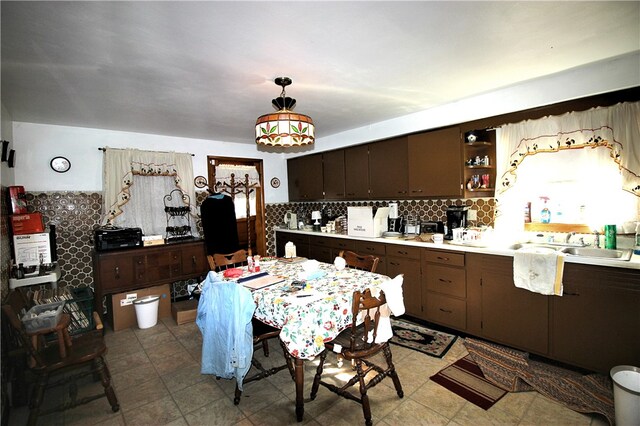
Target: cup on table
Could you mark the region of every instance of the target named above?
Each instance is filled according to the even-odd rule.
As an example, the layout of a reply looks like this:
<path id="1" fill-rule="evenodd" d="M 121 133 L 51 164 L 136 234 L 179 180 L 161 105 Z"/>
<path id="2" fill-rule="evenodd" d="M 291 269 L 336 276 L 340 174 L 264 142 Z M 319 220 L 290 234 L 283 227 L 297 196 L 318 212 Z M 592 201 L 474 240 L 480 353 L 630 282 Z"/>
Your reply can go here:
<path id="1" fill-rule="evenodd" d="M 444 241 L 444 235 L 442 234 L 433 234 L 432 238 L 431 236 L 432 241 L 436 244 L 442 244 Z"/>
<path id="2" fill-rule="evenodd" d="M 337 271 L 341 271 L 346 268 L 346 263 L 345 259 L 339 256 L 335 258 L 334 263 L 334 267 L 335 267 Z"/>

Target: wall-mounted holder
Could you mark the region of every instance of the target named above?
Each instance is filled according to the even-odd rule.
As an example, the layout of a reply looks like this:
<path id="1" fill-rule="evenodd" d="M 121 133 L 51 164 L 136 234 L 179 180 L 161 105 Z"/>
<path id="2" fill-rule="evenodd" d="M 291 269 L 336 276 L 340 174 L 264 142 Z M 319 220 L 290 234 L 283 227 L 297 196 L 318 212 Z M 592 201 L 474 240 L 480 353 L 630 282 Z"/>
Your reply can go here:
<path id="1" fill-rule="evenodd" d="M 8 157 L 8 150 L 9 144 L 10 142 L 6 140 L 2 140 L 2 148 L 1 161 L 3 162 L 7 161 Z"/>
<path id="2" fill-rule="evenodd" d="M 13 168 L 15 165 L 15 150 L 11 149 L 9 152 L 8 159 L 8 166 L 9 168 Z"/>

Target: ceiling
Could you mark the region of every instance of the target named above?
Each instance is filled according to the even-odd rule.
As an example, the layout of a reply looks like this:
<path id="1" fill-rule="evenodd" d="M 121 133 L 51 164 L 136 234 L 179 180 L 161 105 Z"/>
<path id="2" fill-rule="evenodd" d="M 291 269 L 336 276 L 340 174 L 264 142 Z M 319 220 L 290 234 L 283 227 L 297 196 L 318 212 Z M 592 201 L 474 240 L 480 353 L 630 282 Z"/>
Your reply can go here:
<path id="1" fill-rule="evenodd" d="M 2 102 L 14 121 L 87 127 L 253 144 L 255 118 L 272 110 L 271 102 L 282 90 L 272 82 L 279 75 L 293 78 L 286 94 L 298 100 L 296 110 L 314 118 L 317 138 L 422 110 L 575 67 L 640 50 L 640 2 L 384 2 L 271 2 L 220 1 L 200 2 L 24 2 L 1 1 L 1 42 Z"/>

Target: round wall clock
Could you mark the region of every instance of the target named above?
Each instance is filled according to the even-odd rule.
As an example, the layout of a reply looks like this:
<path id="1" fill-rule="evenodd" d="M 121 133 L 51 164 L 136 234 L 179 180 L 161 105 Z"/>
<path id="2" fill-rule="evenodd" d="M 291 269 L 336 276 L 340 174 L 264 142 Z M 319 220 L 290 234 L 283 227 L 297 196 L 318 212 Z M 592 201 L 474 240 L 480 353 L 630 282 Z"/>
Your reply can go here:
<path id="1" fill-rule="evenodd" d="M 274 188 L 278 188 L 280 185 L 280 181 L 277 177 L 273 177 L 270 182 L 271 186 Z"/>
<path id="2" fill-rule="evenodd" d="M 52 159 L 50 163 L 50 167 L 55 171 L 59 173 L 63 173 L 68 171 L 70 169 L 71 165 L 70 161 L 66 158 L 61 156 L 57 156 Z"/>
<path id="3" fill-rule="evenodd" d="M 197 176 L 194 180 L 194 185 L 198 188 L 203 188 L 207 186 L 207 179 L 203 176 Z"/>

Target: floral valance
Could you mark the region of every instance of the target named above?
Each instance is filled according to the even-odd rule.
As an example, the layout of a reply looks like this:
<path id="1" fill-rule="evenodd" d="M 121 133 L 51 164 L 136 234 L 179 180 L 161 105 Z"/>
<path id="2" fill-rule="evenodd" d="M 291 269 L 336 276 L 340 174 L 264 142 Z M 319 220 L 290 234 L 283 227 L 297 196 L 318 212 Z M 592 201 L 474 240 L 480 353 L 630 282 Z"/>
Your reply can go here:
<path id="1" fill-rule="evenodd" d="M 618 166 L 622 175 L 623 189 L 640 197 L 640 102 L 634 103 L 623 103 L 610 107 L 601 107 L 582 112 L 576 112 L 513 124 L 508 124 L 501 127 L 501 145 L 498 150 L 498 182 L 497 195 L 499 196 L 514 186 L 517 180 L 517 169 L 528 156 L 545 153 L 579 149 L 608 149 L 610 157 Z"/>
<path id="2" fill-rule="evenodd" d="M 248 179 L 248 186 L 253 187 L 260 186 L 260 176 L 255 166 L 224 164 L 220 164 L 215 167 L 216 186 L 225 185 L 231 185 L 232 179 L 232 175 L 234 184 L 243 183 L 247 183 L 247 177 Z"/>

